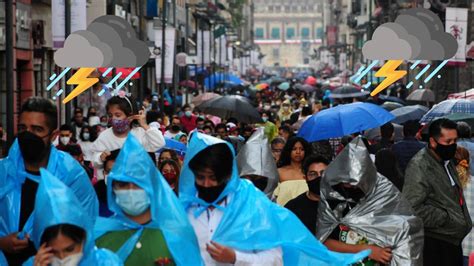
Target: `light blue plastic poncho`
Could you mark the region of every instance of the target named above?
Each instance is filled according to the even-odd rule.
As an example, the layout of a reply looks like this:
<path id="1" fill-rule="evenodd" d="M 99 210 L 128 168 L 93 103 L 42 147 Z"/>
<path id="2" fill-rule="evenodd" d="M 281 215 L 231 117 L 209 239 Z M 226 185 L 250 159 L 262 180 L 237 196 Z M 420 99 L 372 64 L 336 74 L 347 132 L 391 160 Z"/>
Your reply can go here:
<path id="1" fill-rule="evenodd" d="M 93 219 L 85 212 L 76 196 L 71 189 L 45 169 L 41 168 L 41 179 L 36 196 L 32 237 L 34 244 L 38 250 L 41 245 L 40 240 L 45 230 L 49 227 L 61 224 L 70 224 L 80 227 L 86 231 L 86 239 L 83 248 L 83 256 L 78 266 L 84 266 L 95 265 L 99 266 L 114 265 L 123 265 L 122 261 L 115 254 L 108 250 L 95 248 L 94 239 L 92 233 Z M 33 265 L 34 261 L 34 256 L 23 265 L 28 266 Z"/>
<path id="2" fill-rule="evenodd" d="M 115 214 L 112 217 L 106 218 L 99 217 L 95 226 L 95 233 L 96 239 L 111 231 L 134 230 L 138 230 L 130 238 L 116 253 L 124 262 L 132 252 L 137 242 L 140 238 L 144 228 L 160 229 L 164 236 L 167 245 L 173 257 L 174 262 L 178 265 L 202 265 L 202 259 L 199 252 L 199 246 L 192 227 L 189 222 L 185 212 L 175 194 L 169 186 L 150 158 L 148 154 L 132 134 L 129 134 L 123 146 L 107 179 L 107 193 L 109 209 Z M 145 190 L 151 200 L 151 213 L 152 221 L 145 225 L 141 225 L 127 218 L 121 208 L 116 204 L 112 186 L 113 181 L 131 182 Z"/>
<path id="3" fill-rule="evenodd" d="M 23 228 L 19 228 L 21 197 L 21 188 L 27 177 L 37 182 L 42 178 L 26 173 L 24 162 L 17 139 L 9 150 L 8 156 L 0 161 L 0 238 L 22 230 L 23 233 L 31 234 L 33 219 L 31 215 L 28 221 Z M 86 173 L 77 161 L 68 154 L 57 150 L 54 146 L 51 146 L 50 156 L 48 161 L 47 170 L 57 177 L 64 183 L 71 188 L 89 217 L 96 217 L 98 214 L 98 202 L 96 194 Z M 2 251 L 0 251 L 0 265 L 6 265 L 7 263 Z"/>
<path id="4" fill-rule="evenodd" d="M 202 207 L 193 214 L 197 217 L 210 205 L 223 209 L 223 217 L 215 232 L 212 240 L 220 244 L 242 251 L 265 250 L 281 247 L 283 251 L 284 265 L 346 265 L 358 262 L 369 255 L 371 251 L 364 251 L 357 254 L 346 254 L 331 252 L 314 237 L 292 212 L 273 203 L 260 191 L 254 187 L 251 183 L 239 178 L 235 159 L 233 166 L 232 175 L 225 189 L 213 204 L 209 204 L 197 197 L 197 191 L 195 187 L 195 177 L 188 165 L 191 159 L 204 149 L 214 144 L 226 143 L 234 155 L 233 147 L 225 141 L 199 133 L 193 133 L 191 138 L 180 179 L 179 190 L 180 199 L 187 210 L 192 205 L 198 204 Z M 232 192 L 232 199 L 226 207 L 221 207 L 216 204 Z"/>

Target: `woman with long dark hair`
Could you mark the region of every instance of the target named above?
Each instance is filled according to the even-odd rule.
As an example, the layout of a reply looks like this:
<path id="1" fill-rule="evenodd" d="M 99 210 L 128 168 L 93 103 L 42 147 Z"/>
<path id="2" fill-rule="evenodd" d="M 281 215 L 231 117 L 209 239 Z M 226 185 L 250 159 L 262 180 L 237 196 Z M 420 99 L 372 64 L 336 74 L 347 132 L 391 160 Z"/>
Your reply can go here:
<path id="1" fill-rule="evenodd" d="M 278 166 L 279 178 L 280 182 L 274 193 L 277 203 L 283 206 L 290 200 L 294 198 L 308 190 L 302 169 L 302 164 L 305 158 L 307 158 L 312 152 L 310 144 L 302 138 L 298 137 L 293 137 L 288 140 L 283 149 L 277 165 Z"/>

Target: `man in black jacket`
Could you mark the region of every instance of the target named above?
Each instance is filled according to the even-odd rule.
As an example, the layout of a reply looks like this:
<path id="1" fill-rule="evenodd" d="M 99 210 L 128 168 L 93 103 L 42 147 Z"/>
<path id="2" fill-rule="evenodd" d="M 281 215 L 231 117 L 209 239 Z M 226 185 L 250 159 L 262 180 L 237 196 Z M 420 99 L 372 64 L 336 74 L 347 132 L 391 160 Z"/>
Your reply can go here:
<path id="1" fill-rule="evenodd" d="M 424 265 L 434 266 L 439 265 L 463 265 L 463 255 L 461 243 L 465 236 L 471 231 L 472 223 L 465 201 L 462 189 L 453 160 L 457 146 L 456 142 L 458 137 L 456 123 L 447 119 L 438 119 L 431 124 L 429 130 L 429 146 L 421 150 L 410 162 L 406 171 L 403 193 L 406 198 L 411 204 L 417 216 L 423 220 L 425 233 L 424 250 Z"/>

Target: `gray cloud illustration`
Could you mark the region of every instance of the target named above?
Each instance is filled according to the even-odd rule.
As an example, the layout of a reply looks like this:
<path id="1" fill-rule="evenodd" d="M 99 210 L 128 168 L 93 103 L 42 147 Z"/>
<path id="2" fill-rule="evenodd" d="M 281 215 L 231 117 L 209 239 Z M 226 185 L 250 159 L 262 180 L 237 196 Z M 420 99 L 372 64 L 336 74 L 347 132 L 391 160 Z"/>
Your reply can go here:
<path id="1" fill-rule="evenodd" d="M 66 39 L 64 47 L 55 52 L 54 58 L 55 62 L 58 66 L 75 68 L 82 67 L 138 67 L 144 65 L 147 61 L 149 57 L 149 50 L 145 42 L 138 39 L 134 30 L 127 21 L 119 17 L 110 15 L 100 17 L 95 20 L 88 26 L 87 30 L 77 31 L 73 33 Z"/>
<path id="2" fill-rule="evenodd" d="M 373 35 L 372 40 L 365 43 L 362 50 L 365 57 L 369 59 L 385 60 L 394 59 L 415 60 L 413 59 L 428 60 L 443 60 L 451 58 L 455 55 L 457 48 L 457 43 L 453 36 L 445 32 L 443 25 L 439 17 L 429 10 L 422 8 L 413 8 L 401 12 L 394 23 L 384 23 L 376 29 Z"/>

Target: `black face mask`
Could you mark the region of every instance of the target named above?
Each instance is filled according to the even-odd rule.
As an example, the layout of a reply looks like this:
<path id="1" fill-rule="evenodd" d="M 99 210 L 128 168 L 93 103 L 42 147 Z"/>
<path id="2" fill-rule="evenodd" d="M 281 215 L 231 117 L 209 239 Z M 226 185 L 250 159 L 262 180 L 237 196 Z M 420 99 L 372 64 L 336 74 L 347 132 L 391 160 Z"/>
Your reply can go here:
<path id="1" fill-rule="evenodd" d="M 180 126 L 174 125 L 171 127 L 171 130 L 174 132 L 179 132 L 181 130 Z"/>
<path id="2" fill-rule="evenodd" d="M 259 177 L 261 178 L 255 178 L 251 179 L 251 181 L 254 185 L 257 188 L 263 192 L 267 186 L 268 182 L 268 178 L 264 177 Z"/>
<path id="3" fill-rule="evenodd" d="M 437 142 L 437 147 L 435 148 L 435 152 L 443 159 L 441 160 L 447 161 L 453 159 L 455 155 L 457 147 L 457 145 L 456 143 L 449 145 L 444 145 Z"/>
<path id="4" fill-rule="evenodd" d="M 306 181 L 308 186 L 309 191 L 315 194 L 320 195 L 320 191 L 321 177 L 318 177 L 310 181 Z"/>
<path id="5" fill-rule="evenodd" d="M 333 186 L 333 189 L 343 196 L 345 198 L 354 200 L 357 204 L 365 195 L 365 194 L 361 189 L 357 187 L 353 188 L 346 188 L 341 185 L 335 185 L 337 186 Z"/>
<path id="6" fill-rule="evenodd" d="M 223 182 L 223 183 L 217 186 L 211 187 L 207 187 L 201 186 L 195 183 L 196 188 L 198 192 L 198 197 L 208 203 L 212 203 L 216 201 L 225 188 L 227 184 L 227 182 Z"/>
<path id="7" fill-rule="evenodd" d="M 45 155 L 48 151 L 43 139 L 36 135 L 28 131 L 26 131 L 21 133 L 17 136 L 21 153 L 25 161 L 31 163 L 37 163 L 43 159 Z"/>

